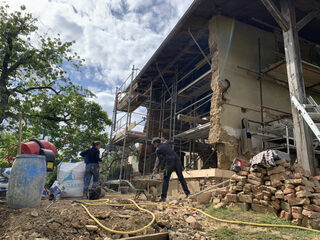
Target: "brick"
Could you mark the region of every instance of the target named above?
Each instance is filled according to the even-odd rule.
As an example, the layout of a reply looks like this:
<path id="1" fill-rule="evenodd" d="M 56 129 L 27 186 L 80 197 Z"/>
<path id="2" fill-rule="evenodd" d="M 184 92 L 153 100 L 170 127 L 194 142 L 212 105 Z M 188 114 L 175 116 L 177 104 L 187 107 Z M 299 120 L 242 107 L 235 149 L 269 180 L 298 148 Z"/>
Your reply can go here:
<path id="1" fill-rule="evenodd" d="M 265 206 L 270 206 L 270 201 L 262 200 L 260 200 L 260 204 L 261 204 Z"/>
<path id="2" fill-rule="evenodd" d="M 243 188 L 243 187 L 245 184 L 245 182 L 240 181 L 242 182 L 237 182 L 236 186 L 239 187 Z"/>
<path id="3" fill-rule="evenodd" d="M 291 213 L 291 207 L 289 203 L 282 201 L 281 201 L 280 205 L 282 210 L 283 210 L 287 212 Z"/>
<path id="4" fill-rule="evenodd" d="M 273 207 L 269 205 L 270 206 L 265 206 L 258 204 L 252 204 L 252 208 L 254 211 L 266 214 L 270 214 L 274 216 L 277 216 L 277 212 Z"/>
<path id="5" fill-rule="evenodd" d="M 283 172 L 281 173 L 270 175 L 270 180 L 272 185 L 276 185 L 282 183 L 280 182 L 286 179 L 286 174 Z"/>
<path id="6" fill-rule="evenodd" d="M 313 190 L 314 188 L 314 192 L 319 193 L 320 193 L 320 187 L 314 187 Z"/>
<path id="7" fill-rule="evenodd" d="M 302 207 L 295 206 L 291 208 L 292 213 L 297 213 L 301 214 L 302 212 Z"/>
<path id="8" fill-rule="evenodd" d="M 303 219 L 303 215 L 300 213 L 292 213 L 292 218 L 297 219 Z"/>
<path id="9" fill-rule="evenodd" d="M 240 171 L 238 174 L 238 175 L 243 176 L 248 176 L 249 172 L 247 171 Z"/>
<path id="10" fill-rule="evenodd" d="M 232 179 L 238 181 L 244 181 L 248 178 L 245 176 L 240 176 L 236 174 L 233 174 L 231 178 Z"/>
<path id="11" fill-rule="evenodd" d="M 273 201 L 277 200 L 276 199 L 276 198 L 273 194 L 271 197 L 272 202 Z"/>
<path id="12" fill-rule="evenodd" d="M 270 186 L 266 187 L 266 190 L 272 193 L 273 195 L 277 190 L 277 189 L 273 187 L 268 187 Z"/>
<path id="13" fill-rule="evenodd" d="M 301 226 L 300 225 L 302 224 L 302 220 L 300 219 L 293 219 L 292 222 L 293 224 Z"/>
<path id="14" fill-rule="evenodd" d="M 308 223 L 311 228 L 315 229 L 319 229 L 320 227 L 320 219 L 311 219 L 313 220 L 309 219 Z"/>
<path id="15" fill-rule="evenodd" d="M 226 196 L 228 202 L 237 202 L 238 201 L 237 196 L 238 195 L 234 194 L 228 193 Z"/>
<path id="16" fill-rule="evenodd" d="M 280 218 L 282 218 L 288 221 L 289 221 L 293 218 L 292 217 L 291 213 L 285 212 L 287 211 L 282 210 L 280 213 Z"/>
<path id="17" fill-rule="evenodd" d="M 265 181 L 265 185 L 267 186 L 271 186 L 271 181 Z"/>
<path id="18" fill-rule="evenodd" d="M 243 192 L 239 192 L 241 193 L 237 193 L 239 194 L 237 195 L 240 202 L 247 203 L 252 203 L 252 198 L 253 200 L 252 194 L 244 194 Z"/>
<path id="19" fill-rule="evenodd" d="M 296 195 L 294 194 L 288 194 L 286 195 L 285 195 L 283 199 L 287 201 L 290 199 L 292 199 L 296 198 Z"/>
<path id="20" fill-rule="evenodd" d="M 304 176 L 304 175 L 300 173 L 294 173 L 293 176 L 293 178 L 297 179 L 305 177 Z"/>
<path id="21" fill-rule="evenodd" d="M 310 210 L 303 209 L 302 214 L 303 215 L 309 218 L 313 218 L 312 219 L 316 218 L 320 218 L 320 212 L 308 211 Z"/>
<path id="22" fill-rule="evenodd" d="M 300 192 L 296 192 L 296 196 L 300 198 L 309 197 L 313 196 L 312 195 L 312 193 L 308 191 L 298 191 Z"/>
<path id="23" fill-rule="evenodd" d="M 250 173 L 249 177 L 250 175 L 253 176 L 257 177 L 261 179 L 264 177 L 264 174 L 260 172 L 252 172 Z"/>
<path id="24" fill-rule="evenodd" d="M 305 205 L 302 207 L 306 210 L 318 212 L 320 212 L 320 206 L 315 205 L 311 204 L 313 205 Z"/>
<path id="25" fill-rule="evenodd" d="M 271 204 L 276 211 L 277 209 L 277 211 L 281 209 L 281 207 L 278 201 L 271 201 Z"/>
<path id="26" fill-rule="evenodd" d="M 284 194 L 283 191 L 279 190 L 275 193 L 275 197 L 278 199 L 283 199 L 284 198 Z"/>
<path id="27" fill-rule="evenodd" d="M 277 165 L 282 165 L 288 162 L 286 161 L 288 160 L 282 159 L 278 160 L 276 160 L 275 163 Z"/>
<path id="28" fill-rule="evenodd" d="M 256 198 L 253 199 L 253 204 L 259 204 L 261 202 Z"/>
<path id="29" fill-rule="evenodd" d="M 273 194 L 271 192 L 267 191 L 262 191 L 262 194 L 265 196 L 269 197 Z"/>
<path id="30" fill-rule="evenodd" d="M 320 199 L 320 193 L 311 193 L 313 194 L 309 197 L 316 199 Z"/>
<path id="31" fill-rule="evenodd" d="M 298 186 L 295 188 L 296 192 L 303 191 L 305 191 L 314 192 L 314 188 L 313 187 L 305 186 Z"/>
<path id="32" fill-rule="evenodd" d="M 264 196 L 263 193 L 259 193 L 254 196 L 259 200 L 262 200 Z"/>
<path id="33" fill-rule="evenodd" d="M 297 205 L 306 205 L 310 204 L 310 200 L 307 198 L 292 198 L 294 199 L 289 199 L 288 202 L 289 204 L 294 206 Z"/>
<path id="34" fill-rule="evenodd" d="M 243 188 L 243 192 L 246 194 L 251 193 L 251 187 L 245 186 Z"/>
<path id="35" fill-rule="evenodd" d="M 311 203 L 315 204 L 316 205 L 320 206 L 320 199 L 311 199 Z"/>
<path id="36" fill-rule="evenodd" d="M 283 166 L 280 166 L 276 167 L 270 168 L 267 170 L 267 174 L 270 175 L 268 176 L 281 173 L 285 172 L 285 168 Z"/>
<path id="37" fill-rule="evenodd" d="M 262 184 L 262 181 L 256 181 L 251 179 L 247 179 L 247 183 L 248 182 L 254 185 L 259 186 Z"/>
<path id="38" fill-rule="evenodd" d="M 288 188 L 292 189 L 290 188 L 294 189 L 296 187 L 292 184 L 287 184 L 289 183 L 285 184 L 285 188 L 287 189 Z"/>
<path id="39" fill-rule="evenodd" d="M 271 197 L 269 196 L 265 196 L 264 194 L 263 199 L 263 200 L 268 201 L 272 200 L 271 199 Z"/>
<path id="40" fill-rule="evenodd" d="M 283 192 L 285 193 L 283 194 L 288 194 L 295 193 L 295 190 L 292 188 L 286 188 Z"/>

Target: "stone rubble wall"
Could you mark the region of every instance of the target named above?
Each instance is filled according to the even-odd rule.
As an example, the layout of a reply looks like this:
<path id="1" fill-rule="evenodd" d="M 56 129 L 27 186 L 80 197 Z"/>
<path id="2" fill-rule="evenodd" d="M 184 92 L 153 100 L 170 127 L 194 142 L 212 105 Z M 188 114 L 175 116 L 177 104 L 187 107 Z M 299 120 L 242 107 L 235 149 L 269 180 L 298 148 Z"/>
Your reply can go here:
<path id="1" fill-rule="evenodd" d="M 255 172 L 250 172 L 249 168 L 244 169 L 246 170 L 233 175 L 230 181 L 230 185 L 224 189 L 219 189 L 212 192 L 212 200 L 216 208 L 224 206 L 236 206 L 245 210 L 252 209 L 258 212 L 271 214 L 290 221 L 294 224 L 316 229 L 320 227 L 320 176 L 313 177 L 308 171 L 304 170 L 301 164 L 295 164 L 292 168 L 286 160 L 282 159 L 275 161 L 277 166 L 268 169 L 262 168 Z"/>

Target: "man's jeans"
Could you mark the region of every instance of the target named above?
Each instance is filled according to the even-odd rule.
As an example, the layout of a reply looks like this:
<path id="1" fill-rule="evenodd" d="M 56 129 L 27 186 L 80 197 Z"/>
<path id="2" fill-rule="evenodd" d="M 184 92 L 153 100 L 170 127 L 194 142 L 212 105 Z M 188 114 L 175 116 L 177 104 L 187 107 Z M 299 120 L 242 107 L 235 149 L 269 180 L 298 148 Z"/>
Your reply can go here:
<path id="1" fill-rule="evenodd" d="M 91 179 L 92 176 L 93 178 L 93 183 L 92 188 L 96 188 L 98 182 L 99 174 L 99 164 L 97 163 L 90 163 L 86 165 L 85 173 L 84 178 L 84 191 L 88 191 L 88 189 Z"/>

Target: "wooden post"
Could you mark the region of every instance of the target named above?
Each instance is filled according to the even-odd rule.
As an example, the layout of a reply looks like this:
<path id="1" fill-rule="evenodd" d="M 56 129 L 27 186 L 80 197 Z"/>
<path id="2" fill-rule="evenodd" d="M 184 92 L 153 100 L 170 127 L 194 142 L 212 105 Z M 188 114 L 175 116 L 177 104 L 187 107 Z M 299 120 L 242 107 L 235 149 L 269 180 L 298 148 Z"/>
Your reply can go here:
<path id="1" fill-rule="evenodd" d="M 295 96 L 300 103 L 306 103 L 306 97 L 304 81 L 302 71 L 302 67 L 299 43 L 298 32 L 296 26 L 296 20 L 294 2 L 293 0 L 280 0 L 281 7 L 281 11 L 282 15 L 287 22 L 289 27 L 288 31 L 283 30 L 283 35 L 287 70 L 289 90 L 290 92 L 290 97 Z M 315 164 L 313 146 L 312 140 L 312 136 L 308 127 L 304 121 L 301 115 L 297 112 L 296 108 L 292 104 L 292 111 L 294 127 L 294 134 L 296 142 L 296 146 L 297 156 L 298 162 L 302 164 L 305 170 L 309 170 L 313 176 L 315 173 Z"/>

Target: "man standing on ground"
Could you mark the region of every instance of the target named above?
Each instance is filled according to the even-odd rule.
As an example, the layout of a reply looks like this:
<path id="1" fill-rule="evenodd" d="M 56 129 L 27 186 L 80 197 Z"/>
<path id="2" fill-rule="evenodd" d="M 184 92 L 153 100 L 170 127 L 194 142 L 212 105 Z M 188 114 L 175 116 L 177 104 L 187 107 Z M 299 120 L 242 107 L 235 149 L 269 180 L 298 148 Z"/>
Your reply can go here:
<path id="1" fill-rule="evenodd" d="M 186 195 L 188 197 L 190 194 L 188 187 L 182 173 L 182 166 L 179 158 L 175 151 L 171 148 L 170 143 L 171 142 L 167 142 L 161 143 L 161 142 L 160 138 L 153 138 L 152 143 L 153 145 L 156 149 L 156 154 L 157 158 L 153 171 L 154 175 L 159 169 L 159 166 L 163 164 L 165 165 L 162 192 L 160 201 L 164 202 L 166 201 L 167 193 L 169 185 L 169 182 L 172 172 L 175 171 Z"/>
<path id="2" fill-rule="evenodd" d="M 96 188 L 98 182 L 99 176 L 99 162 L 103 162 L 100 158 L 100 153 L 99 149 L 101 148 L 101 144 L 99 141 L 96 141 L 92 142 L 92 148 L 85 150 L 79 154 L 83 157 L 87 157 L 87 161 L 86 166 L 84 178 L 84 195 L 86 195 L 88 191 L 89 183 L 90 185 L 91 178 L 93 178 L 93 182 L 92 189 Z"/>

